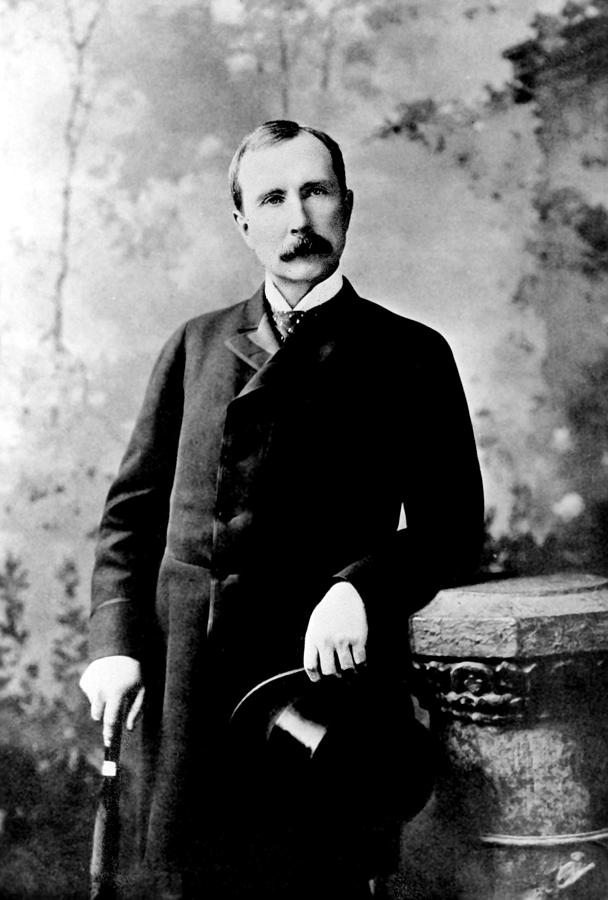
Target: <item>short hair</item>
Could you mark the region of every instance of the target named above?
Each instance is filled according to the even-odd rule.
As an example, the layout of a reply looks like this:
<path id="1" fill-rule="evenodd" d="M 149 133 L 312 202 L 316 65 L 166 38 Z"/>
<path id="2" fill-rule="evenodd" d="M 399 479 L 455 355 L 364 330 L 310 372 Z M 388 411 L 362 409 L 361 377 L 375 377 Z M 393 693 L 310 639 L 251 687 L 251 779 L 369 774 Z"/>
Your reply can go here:
<path id="1" fill-rule="evenodd" d="M 329 151 L 334 171 L 342 194 L 346 194 L 346 183 L 345 166 L 342 152 L 338 143 L 325 132 L 288 120 L 270 120 L 259 126 L 242 140 L 233 157 L 229 169 L 229 185 L 234 207 L 242 213 L 242 194 L 239 178 L 241 161 L 246 152 L 252 151 L 278 143 L 291 140 L 303 133 L 307 133 L 318 139 Z"/>

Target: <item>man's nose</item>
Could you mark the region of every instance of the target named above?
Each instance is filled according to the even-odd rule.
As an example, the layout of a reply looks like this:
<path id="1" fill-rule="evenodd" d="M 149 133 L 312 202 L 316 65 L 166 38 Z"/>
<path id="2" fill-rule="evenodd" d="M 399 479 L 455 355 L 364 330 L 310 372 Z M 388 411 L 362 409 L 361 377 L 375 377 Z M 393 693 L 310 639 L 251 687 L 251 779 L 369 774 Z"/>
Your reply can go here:
<path id="1" fill-rule="evenodd" d="M 289 217 L 288 221 L 290 230 L 293 234 L 306 229 L 310 226 L 310 221 L 305 202 L 300 196 L 292 196 L 288 202 L 288 209 Z"/>

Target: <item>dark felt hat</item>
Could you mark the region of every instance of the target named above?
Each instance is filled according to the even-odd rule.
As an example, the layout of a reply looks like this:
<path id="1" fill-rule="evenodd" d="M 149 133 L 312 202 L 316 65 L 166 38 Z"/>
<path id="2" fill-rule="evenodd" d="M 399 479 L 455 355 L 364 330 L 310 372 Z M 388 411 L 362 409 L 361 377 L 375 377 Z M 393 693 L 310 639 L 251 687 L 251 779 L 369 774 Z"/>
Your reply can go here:
<path id="1" fill-rule="evenodd" d="M 390 821 L 403 821 L 413 817 L 424 805 L 432 790 L 434 764 L 430 739 L 427 731 L 414 717 L 410 695 L 403 686 L 372 677 L 366 672 L 340 677 L 326 677 L 315 683 L 310 681 L 303 668 L 281 673 L 259 684 L 242 698 L 231 716 L 231 743 L 249 777 L 258 779 L 264 791 L 272 793 L 281 790 L 292 793 L 295 785 L 309 803 L 323 805 L 329 797 L 338 804 L 342 815 L 367 826 L 375 827 Z"/>

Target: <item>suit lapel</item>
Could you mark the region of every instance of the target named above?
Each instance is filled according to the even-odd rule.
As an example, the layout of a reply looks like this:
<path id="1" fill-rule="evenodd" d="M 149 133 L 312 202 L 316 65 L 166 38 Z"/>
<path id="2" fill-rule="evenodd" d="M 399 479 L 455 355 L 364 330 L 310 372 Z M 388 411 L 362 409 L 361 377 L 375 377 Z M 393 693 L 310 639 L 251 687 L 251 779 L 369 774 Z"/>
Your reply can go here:
<path id="1" fill-rule="evenodd" d="M 264 297 L 262 287 L 244 305 L 241 320 L 237 329 L 225 339 L 224 344 L 239 359 L 255 372 L 262 368 L 274 352 L 278 349 L 279 345 L 273 334 L 264 309 Z"/>
<path id="2" fill-rule="evenodd" d="M 237 330 L 225 340 L 225 346 L 254 371 L 260 370 L 281 346 L 275 335 L 264 308 L 264 301 L 263 288 L 260 288 L 245 305 L 242 320 Z"/>
<path id="3" fill-rule="evenodd" d="M 338 343 L 343 321 L 349 314 L 348 306 L 357 296 L 347 281 L 337 296 L 326 303 L 310 326 L 305 323 L 298 332 L 283 345 L 278 344 L 265 313 L 257 328 L 245 329 L 225 343 L 256 371 L 237 394 L 235 401 L 261 390 L 270 390 L 282 394 L 287 393 L 295 398 L 303 393 L 315 382 L 321 365 L 330 358 Z M 267 342 L 267 332 L 269 332 L 272 345 Z"/>

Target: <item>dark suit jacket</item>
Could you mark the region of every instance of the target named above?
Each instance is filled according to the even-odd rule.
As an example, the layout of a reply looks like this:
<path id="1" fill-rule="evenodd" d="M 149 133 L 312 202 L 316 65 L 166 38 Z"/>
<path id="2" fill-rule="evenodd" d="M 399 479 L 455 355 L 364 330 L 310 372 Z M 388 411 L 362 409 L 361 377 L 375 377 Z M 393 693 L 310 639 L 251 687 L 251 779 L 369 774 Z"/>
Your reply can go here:
<path id="1" fill-rule="evenodd" d="M 150 685 L 148 704 L 149 735 L 163 736 L 154 746 L 150 834 L 151 854 L 164 859 L 177 855 L 185 840 L 176 823 L 184 820 L 183 797 L 196 795 L 193 772 L 204 757 L 207 773 L 215 735 L 238 697 L 263 678 L 300 664 L 308 615 L 335 578 L 346 578 L 359 590 L 368 611 L 371 657 L 406 656 L 408 616 L 431 598 L 439 587 L 466 579 L 476 565 L 482 533 L 482 490 L 471 424 L 461 384 L 449 347 L 437 332 L 360 298 L 346 281 L 342 291 L 271 356 L 259 326 L 264 314 L 262 289 L 244 303 L 190 320 L 166 344 L 155 367 L 135 429 L 103 514 L 93 584 L 92 657 L 123 653 L 142 659 Z M 397 530 L 402 504 L 408 528 Z"/>

